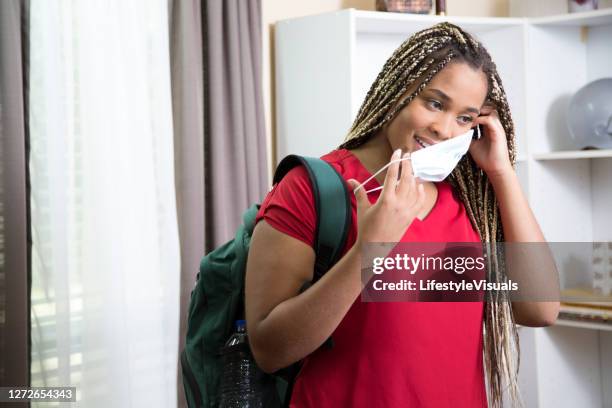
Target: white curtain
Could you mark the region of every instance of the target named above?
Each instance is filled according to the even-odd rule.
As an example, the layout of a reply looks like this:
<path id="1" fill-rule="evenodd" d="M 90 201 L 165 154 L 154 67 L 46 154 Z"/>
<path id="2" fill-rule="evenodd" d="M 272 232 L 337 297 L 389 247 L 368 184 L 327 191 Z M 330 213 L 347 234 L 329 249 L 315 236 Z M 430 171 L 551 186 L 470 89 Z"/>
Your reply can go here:
<path id="1" fill-rule="evenodd" d="M 168 36 L 168 0 L 65 0 L 61 1 L 31 0 L 30 59 L 31 214 L 33 227 L 32 338 L 32 386 L 77 386 L 77 404 L 63 404 L 67 407 L 176 407 L 176 366 L 178 345 L 179 287 L 180 262 L 175 200 Z M 47 403 L 39 403 L 32 406 L 54 406 Z"/>

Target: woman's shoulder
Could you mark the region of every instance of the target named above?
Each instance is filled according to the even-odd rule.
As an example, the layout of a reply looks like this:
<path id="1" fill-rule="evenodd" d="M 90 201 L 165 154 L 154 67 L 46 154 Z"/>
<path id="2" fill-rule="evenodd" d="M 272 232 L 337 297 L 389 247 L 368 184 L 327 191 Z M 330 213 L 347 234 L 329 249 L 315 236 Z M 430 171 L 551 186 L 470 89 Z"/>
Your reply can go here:
<path id="1" fill-rule="evenodd" d="M 313 189 L 306 168 L 302 166 L 296 166 L 287 172 L 279 182 L 274 185 L 263 201 L 256 217 L 256 222 L 263 219 L 279 230 L 312 245 L 314 237 L 316 218 Z M 355 167 L 354 159 L 349 151 L 341 149 L 332 151 L 320 157 L 324 161 L 328 162 L 344 179 L 355 178 Z"/>
<path id="2" fill-rule="evenodd" d="M 345 149 L 336 149 L 318 157 L 329 164 L 346 180 L 352 178 L 359 179 L 360 173 L 362 169 L 358 160 L 351 152 Z M 280 188 L 282 190 L 288 189 L 292 190 L 296 190 L 303 194 L 312 194 L 312 189 L 307 170 L 304 166 L 296 166 L 287 172 L 283 178 L 272 189 Z"/>
<path id="3" fill-rule="evenodd" d="M 349 150 L 343 149 L 335 149 L 319 157 L 323 160 L 331 164 L 343 163 L 344 162 L 351 158 L 352 154 Z"/>
<path id="4" fill-rule="evenodd" d="M 287 172 L 281 180 L 273 186 L 264 199 L 256 216 L 255 223 L 263 219 L 275 229 L 302 241 L 312 247 L 314 240 L 315 221 L 314 199 L 312 187 L 306 169 L 302 166 L 296 166 Z"/>
<path id="5" fill-rule="evenodd" d="M 322 156 L 321 159 L 327 162 L 338 171 L 339 174 L 346 180 L 350 179 L 361 180 L 367 179 L 370 175 L 355 155 L 350 151 L 346 149 L 336 149 Z"/>

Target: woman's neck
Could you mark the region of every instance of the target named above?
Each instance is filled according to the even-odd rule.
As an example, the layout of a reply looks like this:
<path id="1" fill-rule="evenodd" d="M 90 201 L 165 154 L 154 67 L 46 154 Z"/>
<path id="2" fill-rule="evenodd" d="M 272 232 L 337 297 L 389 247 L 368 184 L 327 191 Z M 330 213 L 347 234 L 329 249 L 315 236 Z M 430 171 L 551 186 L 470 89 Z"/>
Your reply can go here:
<path id="1" fill-rule="evenodd" d="M 373 174 L 389 162 L 393 152 L 391 146 L 382 132 L 379 132 L 362 145 L 354 149 L 351 149 L 352 154 L 356 156 L 369 173 Z M 384 182 L 386 172 L 385 170 L 375 177 L 381 186 Z"/>

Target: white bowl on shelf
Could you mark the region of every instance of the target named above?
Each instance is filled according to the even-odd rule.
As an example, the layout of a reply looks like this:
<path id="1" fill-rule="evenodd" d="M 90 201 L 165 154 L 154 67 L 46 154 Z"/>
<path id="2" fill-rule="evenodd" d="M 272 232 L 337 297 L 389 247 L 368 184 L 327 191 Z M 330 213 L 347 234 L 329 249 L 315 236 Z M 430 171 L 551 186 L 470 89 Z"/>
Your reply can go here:
<path id="1" fill-rule="evenodd" d="M 570 101 L 567 114 L 567 124 L 573 141 L 577 149 L 608 149 L 612 148 L 612 78 L 603 78 L 589 83 L 577 91 L 573 96 Z"/>

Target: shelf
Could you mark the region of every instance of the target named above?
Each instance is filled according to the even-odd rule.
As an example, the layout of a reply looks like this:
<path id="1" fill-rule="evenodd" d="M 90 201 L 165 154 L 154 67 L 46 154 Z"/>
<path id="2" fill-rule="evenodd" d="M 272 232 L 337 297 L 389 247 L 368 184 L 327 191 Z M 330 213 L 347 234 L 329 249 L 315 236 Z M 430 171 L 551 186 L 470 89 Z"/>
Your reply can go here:
<path id="1" fill-rule="evenodd" d="M 578 13 L 565 14 L 545 17 L 533 18 L 529 19 L 531 24 L 541 26 L 587 26 L 591 27 L 595 26 L 612 24 L 612 8 L 598 10 Z"/>
<path id="2" fill-rule="evenodd" d="M 562 151 L 558 152 L 546 153 L 533 154 L 533 158 L 536 160 L 557 160 L 576 159 L 580 159 L 603 158 L 612 157 L 612 149 L 606 149 L 604 150 L 596 150 L 574 151 Z"/>
<path id="3" fill-rule="evenodd" d="M 476 33 L 496 30 L 503 28 L 520 26 L 526 23 L 538 26 L 595 26 L 612 24 L 612 8 L 578 13 L 571 13 L 552 16 L 534 18 L 514 17 L 478 17 L 456 16 L 440 16 L 432 14 L 419 14 L 387 12 L 356 10 L 351 8 L 338 11 L 333 14 L 355 17 L 355 32 L 362 33 L 389 34 L 403 34 L 416 31 L 435 24 L 447 21 L 465 28 Z M 283 20 L 282 24 L 289 24 L 313 17 L 307 16 Z"/>
<path id="4" fill-rule="evenodd" d="M 440 16 L 428 14 L 424 15 L 404 13 L 365 11 L 350 9 L 355 17 L 356 26 L 356 32 L 361 33 L 392 34 L 403 34 L 417 31 L 435 24 L 447 21 L 460 26 L 475 33 L 496 30 L 503 28 L 520 26 L 524 24 L 525 18 L 512 18 L 496 17 L 482 18 L 455 16 Z"/>
<path id="5" fill-rule="evenodd" d="M 592 329 L 612 331 L 612 309 L 610 300 L 610 296 L 594 295 L 591 290 L 578 289 L 562 290 L 562 299 L 572 298 L 570 297 L 579 298 L 584 302 L 578 303 L 561 303 L 559 317 L 554 325 Z"/>
<path id="6" fill-rule="evenodd" d="M 612 331 L 612 323 L 596 323 L 588 322 L 577 320 L 572 320 L 560 318 L 556 321 L 555 326 L 572 327 L 582 328 L 589 329 L 597 330 Z"/>
<path id="7" fill-rule="evenodd" d="M 571 327 L 596 330 L 612 331 L 612 322 L 604 323 L 584 321 L 577 319 L 568 319 L 559 317 L 556 321 L 552 327 L 558 326 L 565 327 Z M 521 330 L 525 328 L 530 330 L 532 327 L 516 324 L 517 329 Z"/>

